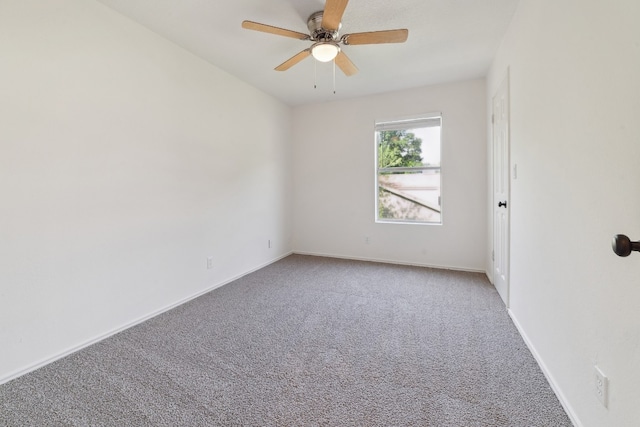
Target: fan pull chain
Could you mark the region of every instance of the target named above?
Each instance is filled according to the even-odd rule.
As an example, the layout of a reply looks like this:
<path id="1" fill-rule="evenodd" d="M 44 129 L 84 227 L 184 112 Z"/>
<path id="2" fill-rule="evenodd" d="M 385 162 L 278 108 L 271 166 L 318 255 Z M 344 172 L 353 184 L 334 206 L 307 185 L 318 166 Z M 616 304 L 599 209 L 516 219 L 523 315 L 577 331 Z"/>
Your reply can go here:
<path id="1" fill-rule="evenodd" d="M 334 96 L 336 93 L 336 67 L 335 58 L 333 61 L 333 90 Z"/>
<path id="2" fill-rule="evenodd" d="M 314 89 L 317 89 L 317 59 L 316 61 L 314 57 L 313 59 L 314 65 Z"/>

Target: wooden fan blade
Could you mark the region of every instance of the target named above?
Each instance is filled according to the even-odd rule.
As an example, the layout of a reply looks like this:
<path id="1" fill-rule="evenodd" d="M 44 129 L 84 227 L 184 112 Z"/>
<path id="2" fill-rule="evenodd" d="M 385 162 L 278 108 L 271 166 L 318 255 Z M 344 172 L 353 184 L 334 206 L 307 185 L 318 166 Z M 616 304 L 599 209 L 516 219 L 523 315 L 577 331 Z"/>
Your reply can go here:
<path id="1" fill-rule="evenodd" d="M 343 35 L 344 44 L 349 45 L 381 44 L 386 43 L 402 43 L 406 41 L 408 37 L 408 29 L 398 29 L 392 30 L 370 32 L 366 32 Z"/>
<path id="2" fill-rule="evenodd" d="M 358 72 L 358 68 L 354 64 L 343 51 L 340 51 L 336 57 L 335 60 L 336 65 L 339 67 L 346 76 L 352 76 Z"/>
<path id="3" fill-rule="evenodd" d="M 348 0 L 326 0 L 325 7 L 323 13 L 323 17 L 321 27 L 327 30 L 334 31 L 338 30 L 340 23 L 348 2 Z"/>
<path id="4" fill-rule="evenodd" d="M 285 71 L 287 70 L 312 54 L 310 49 L 305 49 L 275 68 L 275 70 L 280 71 Z"/>
<path id="5" fill-rule="evenodd" d="M 310 36 L 307 34 L 301 33 L 294 31 L 272 26 L 251 21 L 246 20 L 242 22 L 242 28 L 278 35 L 288 37 L 304 40 L 310 39 Z"/>

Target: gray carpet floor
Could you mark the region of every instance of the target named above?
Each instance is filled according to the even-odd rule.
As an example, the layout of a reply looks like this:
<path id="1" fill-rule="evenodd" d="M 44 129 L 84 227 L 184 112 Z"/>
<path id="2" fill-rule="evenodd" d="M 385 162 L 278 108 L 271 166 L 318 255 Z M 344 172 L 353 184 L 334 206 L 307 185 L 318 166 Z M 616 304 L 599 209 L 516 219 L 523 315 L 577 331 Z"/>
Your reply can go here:
<path id="1" fill-rule="evenodd" d="M 496 291 L 482 274 L 293 255 L 152 319 L 22 377 L 0 386 L 0 426 L 469 426 L 572 426 L 570 421 L 508 316 Z"/>

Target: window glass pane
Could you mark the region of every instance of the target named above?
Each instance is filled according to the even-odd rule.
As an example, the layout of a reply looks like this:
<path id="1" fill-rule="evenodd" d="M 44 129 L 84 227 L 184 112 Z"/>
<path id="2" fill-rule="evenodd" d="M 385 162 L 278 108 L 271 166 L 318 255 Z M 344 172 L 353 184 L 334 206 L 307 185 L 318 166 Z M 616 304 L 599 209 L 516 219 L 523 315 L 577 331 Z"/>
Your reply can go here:
<path id="1" fill-rule="evenodd" d="M 382 173 L 378 175 L 379 201 L 379 218 L 382 219 L 433 222 L 440 222 L 440 208 L 439 204 L 440 190 L 440 174 L 435 171 L 420 171 L 416 172 L 407 172 L 399 174 L 389 173 Z"/>
<path id="2" fill-rule="evenodd" d="M 377 221 L 441 223 L 441 189 L 440 158 L 441 151 L 440 136 L 441 130 L 439 117 L 431 117 L 427 119 L 419 119 L 412 123 L 413 127 L 407 126 L 407 122 L 398 122 L 397 128 L 393 129 L 393 121 L 376 125 L 377 165 Z"/>

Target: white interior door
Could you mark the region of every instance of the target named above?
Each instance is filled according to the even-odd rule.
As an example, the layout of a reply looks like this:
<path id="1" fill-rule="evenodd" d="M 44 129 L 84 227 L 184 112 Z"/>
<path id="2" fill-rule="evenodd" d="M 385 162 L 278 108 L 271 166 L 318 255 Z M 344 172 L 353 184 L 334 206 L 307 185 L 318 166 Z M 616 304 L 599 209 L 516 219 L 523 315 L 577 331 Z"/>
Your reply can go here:
<path id="1" fill-rule="evenodd" d="M 509 304 L 509 251 L 510 171 L 509 144 L 509 79 L 507 75 L 493 98 L 493 114 L 492 118 L 493 128 L 493 153 L 494 161 L 493 166 L 494 186 L 493 209 L 494 219 L 493 230 L 494 234 L 493 271 L 494 285 L 508 308 Z"/>

